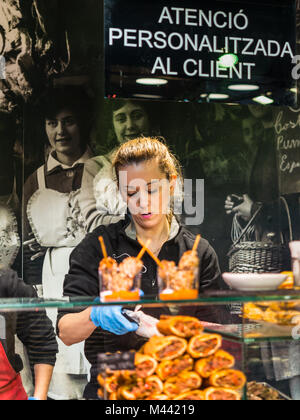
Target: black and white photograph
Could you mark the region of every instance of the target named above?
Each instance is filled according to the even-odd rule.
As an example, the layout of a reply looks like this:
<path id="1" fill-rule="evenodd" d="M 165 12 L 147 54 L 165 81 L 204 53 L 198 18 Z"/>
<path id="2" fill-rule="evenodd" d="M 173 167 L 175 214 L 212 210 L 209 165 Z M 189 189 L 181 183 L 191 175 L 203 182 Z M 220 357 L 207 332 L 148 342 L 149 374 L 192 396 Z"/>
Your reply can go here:
<path id="1" fill-rule="evenodd" d="M 0 400 L 101 400 L 103 414 L 152 415 L 198 415 L 198 401 L 235 400 L 300 400 L 300 110 L 298 90 L 300 75 L 299 35 L 300 2 L 296 0 L 215 0 L 209 1 L 145 0 L 0 0 Z"/>

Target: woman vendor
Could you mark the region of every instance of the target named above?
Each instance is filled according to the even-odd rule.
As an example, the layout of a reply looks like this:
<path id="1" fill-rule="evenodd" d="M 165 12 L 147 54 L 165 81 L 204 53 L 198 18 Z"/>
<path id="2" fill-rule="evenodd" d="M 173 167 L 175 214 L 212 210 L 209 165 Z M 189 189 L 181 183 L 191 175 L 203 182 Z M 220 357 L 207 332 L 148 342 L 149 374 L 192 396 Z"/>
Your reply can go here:
<path id="1" fill-rule="evenodd" d="M 151 138 L 139 138 L 123 144 L 116 153 L 113 164 L 122 197 L 127 204 L 130 215 L 118 223 L 99 227 L 84 240 L 73 252 L 70 259 L 70 270 L 65 279 L 63 295 L 75 298 L 81 296 L 99 296 L 98 265 L 103 256 L 98 238 L 102 236 L 106 246 L 108 255 L 120 262 L 129 256 L 137 256 L 141 249 L 137 237 L 144 243 L 151 238 L 150 250 L 160 259 L 173 260 L 177 265 L 184 252 L 191 250 L 195 241 L 195 236 L 178 223 L 171 210 L 170 202 L 165 197 L 172 197 L 176 180 L 180 175 L 179 163 L 162 142 Z M 118 306 L 111 307 L 98 307 L 90 308 L 78 313 L 61 311 L 58 317 L 58 329 L 61 340 L 69 346 L 86 340 L 85 353 L 92 366 L 91 379 L 84 396 L 88 398 L 96 398 L 97 387 L 96 380 L 96 359 L 98 353 L 136 348 L 143 344 L 136 337 L 137 324 L 131 322 L 122 315 L 122 308 Z M 217 255 L 206 240 L 202 239 L 197 249 L 200 262 L 199 273 L 200 291 L 216 286 L 220 273 Z M 147 296 L 158 297 L 157 265 L 149 255 L 145 254 L 143 258 L 144 266 L 141 289 Z M 219 321 L 213 313 L 198 307 L 193 314 L 204 320 Z M 157 316 L 168 308 L 161 308 L 156 311 L 149 308 L 148 315 Z"/>
<path id="2" fill-rule="evenodd" d="M 84 91 L 78 88 L 64 88 L 52 90 L 48 95 L 45 107 L 45 129 L 51 149 L 47 162 L 34 173 L 27 181 L 24 189 L 26 218 L 25 223 L 25 229 L 24 276 L 27 283 L 34 284 L 42 283 L 42 292 L 45 299 L 62 298 L 64 277 L 69 269 L 69 257 L 72 251 L 81 241 L 85 236 L 84 223 L 80 213 L 78 202 L 78 196 L 81 187 L 84 164 L 92 155 L 88 145 L 89 139 L 89 124 L 91 117 L 90 113 L 89 100 Z M 59 341 L 59 352 L 49 394 L 52 399 L 76 399 L 81 396 L 87 381 L 87 368 L 82 345 L 75 346 L 71 349 L 66 348 L 63 343 Z M 48 315 L 56 325 L 56 310 L 47 310 Z"/>

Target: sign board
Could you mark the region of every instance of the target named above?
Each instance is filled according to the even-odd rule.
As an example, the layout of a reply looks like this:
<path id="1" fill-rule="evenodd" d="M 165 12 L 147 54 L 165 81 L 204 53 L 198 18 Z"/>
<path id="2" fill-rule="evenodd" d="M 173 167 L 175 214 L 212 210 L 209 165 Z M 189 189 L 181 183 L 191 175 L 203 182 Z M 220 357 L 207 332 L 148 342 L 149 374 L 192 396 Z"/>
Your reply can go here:
<path id="1" fill-rule="evenodd" d="M 292 194 L 300 192 L 300 109 L 289 107 L 279 109 L 275 122 L 274 127 L 276 138 L 276 142 L 278 157 L 279 178 L 280 194 Z"/>
<path id="2" fill-rule="evenodd" d="M 105 0 L 105 41 L 106 97 L 137 97 L 180 100 L 182 99 L 195 100 L 212 93 L 224 94 L 228 96 L 227 102 L 231 100 L 241 100 L 264 94 L 269 91 L 274 92 L 275 102 L 285 104 L 292 98 L 294 103 L 295 95 L 286 95 L 295 84 L 292 78 L 293 58 L 296 54 L 296 0 L 288 0 L 277 2 L 266 0 L 208 0 L 144 0 Z M 238 57 L 238 62 L 230 68 L 220 67 L 218 59 L 225 53 L 232 53 Z M 233 84 L 249 84 L 257 86 L 255 93 L 236 91 L 227 88 Z M 155 85 L 142 85 L 136 81 L 141 78 L 161 79 Z"/>

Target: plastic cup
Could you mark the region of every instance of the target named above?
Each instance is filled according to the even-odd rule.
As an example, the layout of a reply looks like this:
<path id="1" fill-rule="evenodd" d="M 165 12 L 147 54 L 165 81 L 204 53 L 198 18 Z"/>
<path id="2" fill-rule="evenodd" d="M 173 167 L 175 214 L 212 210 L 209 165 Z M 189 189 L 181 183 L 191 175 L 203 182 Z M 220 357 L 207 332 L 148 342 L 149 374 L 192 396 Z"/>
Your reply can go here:
<path id="1" fill-rule="evenodd" d="M 164 301 L 171 300 L 194 300 L 198 298 L 199 294 L 199 271 L 198 267 L 189 270 L 185 269 L 180 269 L 177 267 L 173 269 L 171 274 L 167 274 L 162 277 L 159 275 L 160 269 L 158 269 L 158 278 L 159 292 L 160 300 Z"/>
<path id="2" fill-rule="evenodd" d="M 104 272 L 99 268 L 99 275 L 100 297 L 101 302 L 119 302 L 136 301 L 140 300 L 141 274 L 141 272 L 132 278 L 121 273 L 117 269 L 113 274 Z"/>

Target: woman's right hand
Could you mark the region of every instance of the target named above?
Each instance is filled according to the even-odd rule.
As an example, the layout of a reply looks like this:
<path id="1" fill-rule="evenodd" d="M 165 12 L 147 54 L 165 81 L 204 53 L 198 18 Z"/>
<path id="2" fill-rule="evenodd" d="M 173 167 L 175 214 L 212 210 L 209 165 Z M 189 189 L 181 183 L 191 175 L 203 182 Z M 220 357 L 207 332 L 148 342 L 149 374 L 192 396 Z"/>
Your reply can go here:
<path id="1" fill-rule="evenodd" d="M 130 332 L 135 332 L 139 327 L 137 323 L 131 322 L 123 315 L 121 306 L 104 306 L 100 307 L 98 306 L 92 308 L 90 319 L 96 327 L 101 328 L 114 334 L 119 335 L 124 335 Z"/>
<path id="2" fill-rule="evenodd" d="M 243 200 L 244 200 L 241 204 L 233 208 L 232 211 L 233 213 L 237 214 L 237 216 L 242 218 L 244 221 L 248 222 L 251 218 L 251 213 L 253 204 L 254 204 L 250 197 L 246 194 L 243 195 Z"/>
<path id="3" fill-rule="evenodd" d="M 233 201 L 232 200 L 231 196 L 227 196 L 225 203 L 225 208 L 226 214 L 230 215 L 231 214 L 232 214 L 234 206 L 235 205 Z"/>
<path id="4" fill-rule="evenodd" d="M 226 214 L 230 214 L 235 213 L 239 217 L 240 217 L 247 222 L 251 219 L 251 212 L 253 204 L 253 202 L 247 194 L 243 194 L 243 202 L 237 206 L 235 204 L 232 200 L 231 196 L 226 197 L 225 206 Z"/>

